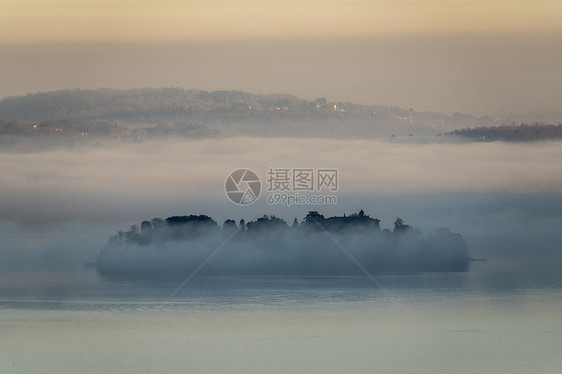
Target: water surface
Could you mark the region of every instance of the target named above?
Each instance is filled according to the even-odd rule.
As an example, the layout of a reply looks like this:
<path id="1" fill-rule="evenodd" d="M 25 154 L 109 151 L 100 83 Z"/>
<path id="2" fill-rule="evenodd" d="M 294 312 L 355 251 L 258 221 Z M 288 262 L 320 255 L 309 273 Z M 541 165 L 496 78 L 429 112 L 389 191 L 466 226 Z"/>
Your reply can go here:
<path id="1" fill-rule="evenodd" d="M 22 286 L 1 286 L 0 291 L 0 359 L 3 373 L 45 372 L 70 373 L 94 372 L 105 373 L 207 373 L 211 372 L 232 373 L 399 373 L 409 372 L 424 373 L 558 373 L 562 364 L 562 289 L 555 275 L 490 274 L 478 269 L 487 266 L 479 263 L 474 271 L 463 273 L 381 275 L 376 278 L 382 288 L 367 277 L 197 277 L 181 287 L 181 281 L 107 281 L 90 274 L 71 283 L 37 284 Z"/>

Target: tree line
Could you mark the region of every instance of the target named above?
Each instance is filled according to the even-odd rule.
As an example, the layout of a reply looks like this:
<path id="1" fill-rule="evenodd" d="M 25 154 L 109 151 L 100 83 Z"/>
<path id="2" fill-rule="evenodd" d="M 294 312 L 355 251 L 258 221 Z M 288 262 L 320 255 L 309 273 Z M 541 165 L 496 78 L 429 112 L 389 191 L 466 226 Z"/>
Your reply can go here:
<path id="1" fill-rule="evenodd" d="M 380 228 L 380 220 L 369 216 L 362 209 L 358 212 L 350 215 L 326 217 L 317 211 L 309 211 L 301 222 L 295 217 L 290 226 L 285 220 L 274 215 L 264 215 L 252 221 L 246 222 L 243 218 L 237 222 L 233 219 L 226 219 L 221 227 L 211 216 L 203 215 L 172 216 L 165 219 L 156 217 L 150 220 L 144 220 L 138 225 L 133 225 L 126 231 L 121 230 L 109 237 L 108 244 L 112 246 L 131 244 L 145 245 L 157 242 L 197 240 L 209 235 L 221 235 L 226 236 L 236 232 L 249 238 L 256 234 L 270 234 L 274 235 L 293 232 L 306 233 L 326 231 L 333 233 L 343 233 L 350 231 L 371 234 L 381 233 L 388 236 L 420 231 L 407 224 L 399 217 L 394 221 L 394 226 L 392 231 Z"/>
<path id="2" fill-rule="evenodd" d="M 562 124 L 555 125 L 540 123 L 533 123 L 531 124 L 524 124 L 504 126 L 486 127 L 466 128 L 452 131 L 447 135 L 455 135 L 472 139 L 484 142 L 500 141 L 511 142 L 526 142 L 562 139 Z"/>

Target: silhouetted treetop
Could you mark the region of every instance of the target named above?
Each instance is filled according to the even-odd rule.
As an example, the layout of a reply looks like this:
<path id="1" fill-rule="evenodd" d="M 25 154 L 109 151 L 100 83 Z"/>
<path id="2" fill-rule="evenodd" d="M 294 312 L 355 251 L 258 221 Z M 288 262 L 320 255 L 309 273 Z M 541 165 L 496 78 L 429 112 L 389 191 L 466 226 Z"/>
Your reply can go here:
<path id="1" fill-rule="evenodd" d="M 210 217 L 205 215 L 191 215 L 187 216 L 174 216 L 170 217 L 165 220 L 169 225 L 181 225 L 187 224 L 210 225 L 214 225 L 218 224 Z"/>
<path id="2" fill-rule="evenodd" d="M 281 230 L 288 228 L 286 221 L 273 215 L 269 216 L 268 215 L 264 215 L 260 217 L 255 221 L 248 222 L 246 225 L 246 230 L 249 232 L 268 230 L 272 231 Z"/>

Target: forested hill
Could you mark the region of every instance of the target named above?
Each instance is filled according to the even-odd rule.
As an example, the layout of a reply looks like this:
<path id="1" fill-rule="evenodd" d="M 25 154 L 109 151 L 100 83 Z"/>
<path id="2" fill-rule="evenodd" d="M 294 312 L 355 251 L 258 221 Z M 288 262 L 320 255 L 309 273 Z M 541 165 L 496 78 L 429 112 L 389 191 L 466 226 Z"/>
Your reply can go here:
<path id="1" fill-rule="evenodd" d="M 466 114 L 445 115 L 433 112 L 420 112 L 410 109 L 376 105 L 363 105 L 339 102 L 331 102 L 323 98 L 308 101 L 284 94 L 253 94 L 240 91 L 216 91 L 212 92 L 174 88 L 141 88 L 128 90 L 101 89 L 91 90 L 66 90 L 5 98 L 0 101 L 0 121 L 7 123 L 17 122 L 31 124 L 53 123 L 65 120 L 75 123 L 106 123 L 125 126 L 131 129 L 180 124 L 206 127 L 220 133 L 227 131 L 236 136 L 265 136 L 306 137 L 349 136 L 350 132 L 335 132 L 343 123 L 353 129 L 353 136 L 366 138 L 412 135 L 433 135 L 460 128 L 494 125 L 490 118 L 479 118 Z"/>
<path id="2" fill-rule="evenodd" d="M 497 141 L 516 142 L 525 142 L 562 139 L 562 124 L 554 125 L 536 123 L 531 124 L 525 124 L 506 126 L 470 128 L 456 130 L 448 134 L 464 137 L 485 142 Z"/>
<path id="3" fill-rule="evenodd" d="M 159 89 L 147 88 L 124 90 L 102 89 L 86 90 L 75 89 L 25 95 L 5 98 L 0 101 L 0 119 L 7 121 L 35 122 L 64 119 L 99 120 L 120 120 L 126 122 L 141 122 L 150 123 L 171 115 L 179 116 L 188 115 L 199 118 L 203 112 L 219 112 L 241 108 L 246 109 L 252 105 L 256 108 L 287 107 L 295 107 L 307 102 L 288 95 L 261 95 L 251 94 L 239 91 L 219 91 L 211 92 L 195 90 L 186 90 L 175 88 L 163 88 Z"/>

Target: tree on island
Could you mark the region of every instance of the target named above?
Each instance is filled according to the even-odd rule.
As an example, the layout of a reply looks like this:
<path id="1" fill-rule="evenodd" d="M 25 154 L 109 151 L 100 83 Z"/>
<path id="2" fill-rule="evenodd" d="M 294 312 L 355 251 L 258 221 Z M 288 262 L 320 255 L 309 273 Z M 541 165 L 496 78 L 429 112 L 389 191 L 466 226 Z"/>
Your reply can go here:
<path id="1" fill-rule="evenodd" d="M 400 234 L 408 232 L 408 231 L 413 228 L 409 225 L 404 223 L 404 222 L 401 218 L 397 217 L 394 223 L 394 229 L 393 233 L 396 234 Z"/>

